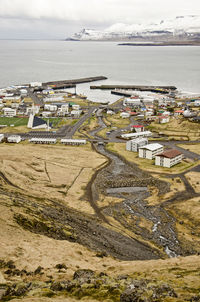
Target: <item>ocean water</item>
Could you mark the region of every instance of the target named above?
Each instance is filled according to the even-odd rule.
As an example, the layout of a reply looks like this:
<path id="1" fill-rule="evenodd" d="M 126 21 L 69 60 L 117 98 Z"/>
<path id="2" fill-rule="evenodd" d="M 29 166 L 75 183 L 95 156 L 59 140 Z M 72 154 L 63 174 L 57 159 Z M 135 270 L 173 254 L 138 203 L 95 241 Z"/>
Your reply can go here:
<path id="1" fill-rule="evenodd" d="M 77 42 L 55 41 L 34 41 L 0 40 L 0 87 L 3 87 L 15 84 L 23 84 L 38 81 L 44 82 L 54 80 L 60 80 L 103 75 L 109 78 L 108 80 L 95 84 L 121 84 L 154 85 L 174 85 L 180 90 L 200 93 L 200 47 L 194 46 L 140 47 L 118 46 L 116 42 Z M 98 101 L 109 100 L 111 101 L 117 98 L 106 91 L 91 91 L 89 88 L 92 83 L 77 85 L 77 92 L 86 94 L 90 99 Z"/>

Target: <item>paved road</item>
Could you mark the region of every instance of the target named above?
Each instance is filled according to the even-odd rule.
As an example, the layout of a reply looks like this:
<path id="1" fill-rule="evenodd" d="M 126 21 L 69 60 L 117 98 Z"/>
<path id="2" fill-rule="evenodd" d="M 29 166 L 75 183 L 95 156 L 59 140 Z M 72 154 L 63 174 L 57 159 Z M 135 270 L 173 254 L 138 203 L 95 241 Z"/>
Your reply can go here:
<path id="1" fill-rule="evenodd" d="M 37 94 L 32 92 L 30 88 L 27 88 L 28 93 L 28 97 L 32 98 L 32 101 L 33 99 L 35 106 L 37 104 L 41 106 L 45 104 L 44 103 L 42 99 L 37 96 Z"/>

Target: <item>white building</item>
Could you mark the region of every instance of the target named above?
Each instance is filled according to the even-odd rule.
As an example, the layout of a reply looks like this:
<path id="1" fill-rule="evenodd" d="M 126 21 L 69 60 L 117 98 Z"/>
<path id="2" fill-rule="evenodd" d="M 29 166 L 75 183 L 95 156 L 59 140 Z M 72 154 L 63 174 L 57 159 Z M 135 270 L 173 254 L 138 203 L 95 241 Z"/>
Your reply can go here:
<path id="1" fill-rule="evenodd" d="M 44 110 L 50 111 L 53 112 L 57 111 L 57 105 L 49 104 L 45 104 L 44 106 Z"/>
<path id="2" fill-rule="evenodd" d="M 3 111 L 4 116 L 7 117 L 12 117 L 16 116 L 16 109 L 6 107 L 2 109 Z"/>
<path id="3" fill-rule="evenodd" d="M 146 138 L 139 138 L 131 140 L 126 143 L 126 149 L 127 151 L 131 151 L 138 152 L 139 148 L 140 148 L 148 144 L 148 139 Z"/>
<path id="4" fill-rule="evenodd" d="M 169 122 L 169 116 L 160 116 L 159 118 L 158 116 L 158 121 L 160 124 L 164 124 Z"/>
<path id="5" fill-rule="evenodd" d="M 181 162 L 183 158 L 183 154 L 179 151 L 175 149 L 171 149 L 156 155 L 155 158 L 155 165 L 161 166 L 169 168 Z"/>
<path id="6" fill-rule="evenodd" d="M 0 134 L 0 142 L 2 142 L 4 138 L 4 134 Z"/>
<path id="7" fill-rule="evenodd" d="M 42 117 L 45 118 L 46 118 L 52 115 L 52 112 L 48 111 L 43 111 L 42 113 Z"/>
<path id="8" fill-rule="evenodd" d="M 153 157 L 154 159 L 156 155 L 162 152 L 163 152 L 163 146 L 161 144 L 155 143 L 151 143 L 153 144 L 149 144 L 144 146 L 140 148 L 139 149 L 139 157 L 142 158 L 151 159 L 152 161 Z"/>
<path id="9" fill-rule="evenodd" d="M 56 144 L 57 140 L 58 139 L 52 138 L 33 138 L 29 139 L 30 144 L 31 143 L 40 144 Z"/>
<path id="10" fill-rule="evenodd" d="M 40 82 L 31 82 L 30 85 L 30 87 L 41 87 L 42 85 L 42 83 Z"/>
<path id="11" fill-rule="evenodd" d="M 68 113 L 69 109 L 69 104 L 63 104 L 62 106 L 61 104 L 60 110 L 63 112 Z"/>
<path id="12" fill-rule="evenodd" d="M 126 98 L 125 100 L 124 98 L 123 105 L 124 106 L 140 106 L 141 105 L 141 101 L 140 98 Z"/>
<path id="13" fill-rule="evenodd" d="M 80 118 L 80 116 L 82 112 L 82 110 L 72 110 L 71 112 L 71 116 L 75 118 Z"/>
<path id="14" fill-rule="evenodd" d="M 76 104 L 73 104 L 72 107 L 73 110 L 79 110 L 80 109 L 80 105 Z"/>
<path id="15" fill-rule="evenodd" d="M 122 134 L 121 137 L 125 139 L 132 139 L 142 137 L 150 137 L 152 136 L 152 132 L 150 131 L 143 131 L 145 132 L 134 133 Z"/>
<path id="16" fill-rule="evenodd" d="M 86 144 L 86 140 L 80 139 L 61 139 L 61 143 L 67 145 L 82 145 Z"/>
<path id="17" fill-rule="evenodd" d="M 8 137 L 7 140 L 9 143 L 17 143 L 21 142 L 21 136 L 17 135 L 12 135 Z"/>
<path id="18" fill-rule="evenodd" d="M 125 118 L 129 118 L 130 117 L 130 113 L 126 112 L 122 112 L 121 114 L 120 112 L 120 117 Z"/>

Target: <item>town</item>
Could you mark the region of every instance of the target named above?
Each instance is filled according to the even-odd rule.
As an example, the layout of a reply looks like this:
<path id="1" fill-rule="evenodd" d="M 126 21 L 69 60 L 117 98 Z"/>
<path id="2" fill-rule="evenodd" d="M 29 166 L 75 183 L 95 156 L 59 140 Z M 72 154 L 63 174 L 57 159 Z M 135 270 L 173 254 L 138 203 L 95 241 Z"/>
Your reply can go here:
<path id="1" fill-rule="evenodd" d="M 100 144 L 119 143 L 124 143 L 124 149 L 137 153 L 138 162 L 142 158 L 151 160 L 153 165 L 169 168 L 187 160 L 188 151 L 177 145 L 199 142 L 200 138 L 199 124 L 200 120 L 200 96 L 193 96 L 181 94 L 174 86 L 170 87 L 118 86 L 91 86 L 91 89 L 110 89 L 112 93 L 121 97 L 117 102 L 110 104 L 90 102 L 85 95 L 76 95 L 76 84 L 83 82 L 88 82 L 107 78 L 101 77 L 45 83 L 33 82 L 27 85 L 11 86 L 0 90 L 0 107 L 1 111 L 0 122 L 0 142 L 17 143 L 28 141 L 29 143 L 46 144 L 84 145 L 87 141 Z M 190 153 L 189 159 L 194 159 L 194 155 Z"/>

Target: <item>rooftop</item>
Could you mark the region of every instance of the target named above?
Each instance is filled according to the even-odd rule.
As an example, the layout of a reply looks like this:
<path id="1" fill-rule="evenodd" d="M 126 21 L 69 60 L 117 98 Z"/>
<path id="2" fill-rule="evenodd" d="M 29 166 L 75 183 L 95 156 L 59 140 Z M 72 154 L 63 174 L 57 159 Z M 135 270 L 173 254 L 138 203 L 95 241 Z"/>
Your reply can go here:
<path id="1" fill-rule="evenodd" d="M 152 151 L 154 151 L 163 147 L 161 144 L 155 143 L 151 143 L 153 144 L 149 144 L 140 148 L 145 149 Z"/>
<path id="2" fill-rule="evenodd" d="M 179 151 L 175 149 L 170 149 L 166 151 L 157 155 L 158 156 L 160 156 L 170 158 L 175 158 L 175 157 L 183 154 Z"/>

